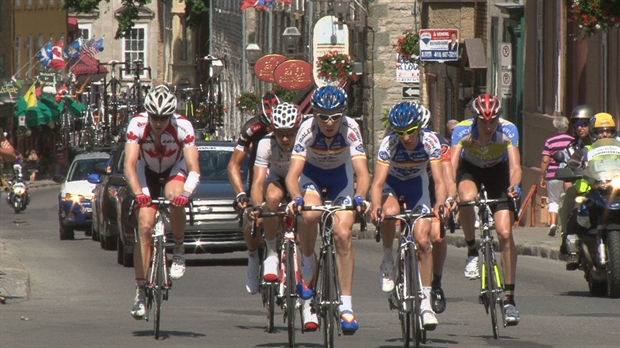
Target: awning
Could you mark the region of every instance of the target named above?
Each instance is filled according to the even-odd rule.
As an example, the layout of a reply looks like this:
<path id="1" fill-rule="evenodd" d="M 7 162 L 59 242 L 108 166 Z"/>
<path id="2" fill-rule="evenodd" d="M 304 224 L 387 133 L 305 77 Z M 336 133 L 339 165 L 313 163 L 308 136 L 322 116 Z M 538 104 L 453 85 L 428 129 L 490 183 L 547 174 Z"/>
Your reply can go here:
<path id="1" fill-rule="evenodd" d="M 99 60 L 96 59 L 85 54 L 80 54 L 79 58 L 73 58 L 68 61 L 67 65 L 72 73 L 77 76 L 89 75 L 102 74 L 108 74 L 108 69 L 104 66 L 99 66 L 98 64 Z"/>
<path id="2" fill-rule="evenodd" d="M 464 41 L 464 51 L 462 54 L 464 67 L 467 67 L 473 69 L 487 69 L 487 63 L 486 56 L 482 40 L 479 38 L 475 38 L 473 39 L 468 39 Z"/>
<path id="3" fill-rule="evenodd" d="M 37 100 L 37 106 L 29 109 L 27 107 L 27 103 L 24 98 L 20 95 L 15 107 L 15 115 L 17 116 L 26 115 L 26 124 L 29 126 L 35 126 L 59 121 L 62 114 L 64 105 L 62 101 L 60 103 L 56 103 L 52 95 L 44 95 Z M 73 117 L 79 117 L 85 106 L 73 100 L 71 100 L 68 108 Z"/>

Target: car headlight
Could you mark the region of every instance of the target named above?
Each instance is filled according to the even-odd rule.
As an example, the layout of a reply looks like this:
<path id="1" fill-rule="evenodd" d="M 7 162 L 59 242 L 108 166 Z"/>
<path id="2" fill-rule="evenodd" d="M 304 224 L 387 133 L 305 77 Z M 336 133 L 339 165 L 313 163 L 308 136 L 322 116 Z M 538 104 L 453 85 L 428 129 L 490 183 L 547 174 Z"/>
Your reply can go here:
<path id="1" fill-rule="evenodd" d="M 92 195 L 85 195 L 70 193 L 66 193 L 64 199 L 66 201 L 71 201 L 75 203 L 82 203 L 87 200 L 90 200 L 92 197 Z"/>
<path id="2" fill-rule="evenodd" d="M 614 191 L 620 190 L 620 176 L 616 176 L 611 179 L 610 184 L 612 187 Z"/>

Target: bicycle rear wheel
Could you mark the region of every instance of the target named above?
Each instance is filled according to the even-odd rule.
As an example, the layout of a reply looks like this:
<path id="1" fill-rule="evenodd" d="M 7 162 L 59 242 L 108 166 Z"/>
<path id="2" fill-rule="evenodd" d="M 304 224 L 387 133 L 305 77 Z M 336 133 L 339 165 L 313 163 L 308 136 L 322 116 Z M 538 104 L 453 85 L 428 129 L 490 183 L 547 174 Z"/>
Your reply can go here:
<path id="1" fill-rule="evenodd" d="M 334 255 L 332 246 L 325 247 L 325 249 L 320 266 L 320 270 L 322 281 L 322 294 L 320 300 L 322 323 L 324 335 L 324 346 L 330 348 L 334 346 L 334 334 L 337 316 L 337 310 L 334 304 L 340 299 L 336 299 L 336 291 L 334 282 L 335 276 L 333 268 L 334 266 Z"/>
<path id="2" fill-rule="evenodd" d="M 163 263 L 164 257 L 163 252 L 165 252 L 163 249 L 163 241 L 159 238 L 156 242 L 156 256 L 152 271 L 154 274 L 153 294 L 154 308 L 154 316 L 153 327 L 155 340 L 159 338 L 160 330 L 160 322 L 162 298 L 163 290 L 165 285 L 164 282 L 164 274 L 165 266 Z"/>
<path id="3" fill-rule="evenodd" d="M 297 301 L 296 288 L 297 281 L 296 277 L 295 266 L 296 262 L 295 257 L 295 247 L 293 241 L 287 241 L 285 244 L 285 279 L 286 292 L 285 290 L 286 300 L 286 318 L 287 322 L 289 346 L 294 348 L 295 344 L 295 313 Z"/>

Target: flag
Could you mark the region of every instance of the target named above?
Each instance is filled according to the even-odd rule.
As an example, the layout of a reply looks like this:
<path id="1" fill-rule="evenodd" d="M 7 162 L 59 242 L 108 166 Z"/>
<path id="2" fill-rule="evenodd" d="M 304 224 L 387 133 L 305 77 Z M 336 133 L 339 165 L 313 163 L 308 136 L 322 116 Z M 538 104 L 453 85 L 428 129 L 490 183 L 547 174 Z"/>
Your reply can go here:
<path id="1" fill-rule="evenodd" d="M 81 50 L 82 42 L 82 40 L 83 39 L 79 38 L 75 40 L 75 41 L 68 45 L 64 51 L 64 56 L 66 59 L 77 58 L 78 58 Z"/>
<path id="2" fill-rule="evenodd" d="M 25 94 L 24 97 L 27 103 L 27 109 L 33 108 L 38 106 L 36 95 L 35 86 L 36 82 L 32 84 L 32 85 Z"/>
<path id="3" fill-rule="evenodd" d="M 42 95 L 44 86 L 45 86 L 46 82 L 44 82 L 36 89 L 35 94 L 36 98 L 38 98 Z"/>
<path id="4" fill-rule="evenodd" d="M 52 59 L 50 64 L 50 68 L 58 70 L 63 68 L 67 65 L 66 64 L 63 57 L 63 50 L 64 44 L 62 40 L 60 40 L 53 46 L 52 51 Z"/>
<path id="5" fill-rule="evenodd" d="M 275 0 L 243 0 L 243 2 L 240 8 L 240 12 L 241 12 L 249 8 L 253 8 L 257 10 L 266 10 L 275 3 Z"/>
<path id="6" fill-rule="evenodd" d="M 19 87 L 20 88 L 22 88 L 22 80 L 20 79 L 16 79 L 18 78 L 14 75 L 13 74 L 12 78 L 11 78 L 15 85 Z"/>
<path id="7" fill-rule="evenodd" d="M 102 52 L 104 49 L 104 37 L 101 38 L 95 42 L 94 46 L 98 52 Z"/>
<path id="8" fill-rule="evenodd" d="M 243 0 L 243 1 L 240 8 L 240 12 L 241 12 L 249 8 L 253 8 L 257 3 L 259 1 L 253 0 Z"/>
<path id="9" fill-rule="evenodd" d="M 37 53 L 37 57 L 41 63 L 45 68 L 49 68 L 51 63 L 52 57 L 52 49 L 53 47 L 51 42 L 46 45 L 42 47 L 40 51 Z"/>
<path id="10" fill-rule="evenodd" d="M 90 40 L 83 44 L 82 48 L 82 52 L 90 57 L 94 58 L 98 53 L 97 49 L 95 47 L 95 41 L 94 39 L 90 39 Z"/>
<path id="11" fill-rule="evenodd" d="M 290 4 L 288 5 L 292 4 L 292 0 L 278 0 L 276 1 L 281 2 L 285 4 Z"/>

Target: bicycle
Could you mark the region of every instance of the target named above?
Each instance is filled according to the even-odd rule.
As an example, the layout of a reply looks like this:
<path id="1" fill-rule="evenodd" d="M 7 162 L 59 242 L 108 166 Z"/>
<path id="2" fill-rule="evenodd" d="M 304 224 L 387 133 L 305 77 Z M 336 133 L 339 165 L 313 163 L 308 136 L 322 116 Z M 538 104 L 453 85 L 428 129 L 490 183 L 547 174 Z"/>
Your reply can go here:
<path id="1" fill-rule="evenodd" d="M 399 220 L 401 225 L 400 242 L 398 249 L 398 265 L 396 269 L 395 286 L 388 300 L 391 310 L 398 309 L 403 344 L 405 348 L 409 347 L 412 334 L 415 341 L 415 347 L 418 348 L 421 342 L 426 343 L 426 331 L 423 326 L 422 319 L 421 304 L 425 296 L 423 291 L 417 255 L 418 250 L 413 231 L 418 220 L 425 218 L 435 218 L 435 213 L 415 213 L 414 211 L 405 209 L 404 197 L 398 200 L 401 207 L 401 214 L 387 215 L 382 220 Z M 382 210 L 380 207 L 377 211 L 378 218 L 375 238 L 378 243 L 381 237 L 380 230 L 382 219 Z M 443 218 L 443 209 L 440 209 L 442 235 L 445 230 Z"/>
<path id="2" fill-rule="evenodd" d="M 286 211 L 270 212 L 265 212 L 259 207 L 259 217 L 265 218 L 278 217 L 284 217 L 284 221 L 285 229 L 284 234 L 279 236 L 280 245 L 279 252 L 279 259 L 280 263 L 279 272 L 279 279 L 275 282 L 266 282 L 263 277 L 261 284 L 263 299 L 263 304 L 268 308 L 268 332 L 273 332 L 274 309 L 274 298 L 284 312 L 284 316 L 283 321 L 287 323 L 287 327 L 289 343 L 289 347 L 295 347 L 295 311 L 299 309 L 301 317 L 302 311 L 301 302 L 295 288 L 300 278 L 300 274 L 296 238 L 296 219 L 287 215 Z M 257 225 L 257 220 L 253 220 L 252 227 L 252 235 L 255 236 Z M 302 324 L 302 333 L 304 332 L 304 328 Z M 263 274 L 262 269 L 260 274 Z"/>
<path id="3" fill-rule="evenodd" d="M 323 212 L 319 225 L 321 244 L 319 254 L 319 259 L 316 277 L 315 292 L 313 299 L 313 306 L 319 318 L 319 327 L 322 327 L 325 347 L 334 347 L 334 334 L 336 326 L 339 337 L 343 334 L 341 326 L 340 317 L 338 307 L 341 303 L 340 298 L 340 287 L 336 259 L 336 253 L 334 241 L 334 215 L 339 211 L 355 211 L 356 207 L 349 205 L 332 205 L 332 202 L 326 200 L 323 205 L 309 206 L 303 206 L 301 211 L 321 211 Z M 363 217 L 360 222 L 362 231 L 366 230 L 366 221 Z M 294 213 L 299 216 L 299 210 Z"/>
<path id="4" fill-rule="evenodd" d="M 148 79 L 151 80 L 151 67 L 144 67 L 144 62 L 140 59 L 135 59 L 131 67 L 126 67 L 125 71 L 128 73 L 133 73 L 133 78 L 134 82 L 129 91 L 130 99 L 133 103 L 132 105 L 135 115 L 144 111 L 143 102 L 144 96 L 148 93 L 148 89 L 142 86 L 141 78 L 141 74 L 144 70 L 148 72 Z"/>
<path id="5" fill-rule="evenodd" d="M 491 231 L 495 229 L 494 223 L 490 221 L 491 213 L 490 206 L 495 204 L 509 202 L 509 198 L 497 199 L 488 199 L 486 190 L 484 184 L 481 184 L 481 188 L 475 200 L 457 203 L 459 207 L 470 206 L 479 206 L 478 212 L 480 224 L 479 228 L 481 236 L 480 246 L 481 284 L 481 288 L 479 298 L 479 303 L 483 304 L 488 316 L 490 312 L 494 339 L 499 339 L 499 331 L 497 313 L 497 306 L 499 306 L 503 324 L 503 327 L 506 327 L 505 317 L 502 294 L 504 285 L 503 278 L 496 260 L 493 244 L 493 236 Z M 516 199 L 512 199 L 516 210 Z"/>

